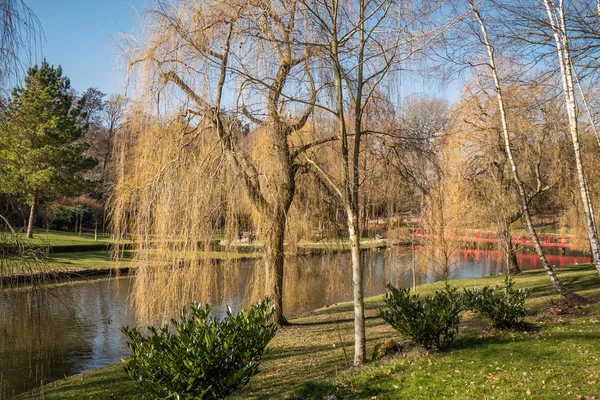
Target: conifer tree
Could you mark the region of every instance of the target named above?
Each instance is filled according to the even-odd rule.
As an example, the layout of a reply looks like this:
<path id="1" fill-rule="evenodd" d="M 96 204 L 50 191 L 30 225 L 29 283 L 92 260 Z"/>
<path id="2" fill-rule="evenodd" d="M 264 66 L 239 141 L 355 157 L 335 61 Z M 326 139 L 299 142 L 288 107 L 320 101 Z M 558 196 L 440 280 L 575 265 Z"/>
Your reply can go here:
<path id="1" fill-rule="evenodd" d="M 81 155 L 89 146 L 81 140 L 87 126 L 82 122 L 81 101 L 76 101 L 69 79 L 62 75 L 61 67 L 54 68 L 45 61 L 40 65 L 30 68 L 26 77 L 24 87 L 14 88 L 0 124 L 0 191 L 18 197 L 31 206 L 27 230 L 27 237 L 32 237 L 33 233 L 32 229 L 35 218 L 36 207 L 39 202 L 59 196 L 67 196 L 79 194 L 90 182 L 81 177 L 81 173 L 95 166 L 96 161 Z"/>

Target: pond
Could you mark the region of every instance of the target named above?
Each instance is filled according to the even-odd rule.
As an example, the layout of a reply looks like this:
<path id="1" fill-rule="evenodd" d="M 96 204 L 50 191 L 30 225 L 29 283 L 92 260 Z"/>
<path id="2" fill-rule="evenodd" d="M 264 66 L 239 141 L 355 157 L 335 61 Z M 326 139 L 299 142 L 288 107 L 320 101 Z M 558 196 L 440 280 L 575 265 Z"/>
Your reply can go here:
<path id="1" fill-rule="evenodd" d="M 128 349 L 119 327 L 137 324 L 136 314 L 130 306 L 130 292 L 134 277 L 81 280 L 33 288 L 6 289 L 0 293 L 0 398 L 8 398 L 54 380 L 112 363 L 128 355 Z M 284 291 L 284 311 L 289 318 L 331 304 L 352 299 L 350 258 L 348 253 L 290 258 L 286 264 Z M 395 248 L 386 250 L 364 251 L 363 256 L 366 262 L 365 281 L 365 295 L 370 296 L 384 293 L 386 281 L 405 288 L 413 285 L 412 268 L 414 260 L 409 248 Z M 450 280 L 488 276 L 502 272 L 502 256 L 498 251 L 460 250 L 455 254 L 448 272 Z M 249 304 L 246 282 L 250 282 L 257 271 L 251 260 L 237 265 L 236 281 L 225 290 L 217 289 L 227 295 L 211 298 L 215 314 L 222 314 L 225 306 L 239 307 Z M 444 274 L 434 267 L 419 268 L 417 283 L 426 283 L 444 279 Z M 561 256 L 550 255 L 549 262 L 558 266 L 589 262 L 589 257 L 576 255 Z M 532 254 L 519 254 L 519 261 L 523 269 L 539 268 L 539 260 Z M 225 284 L 229 278 L 222 276 L 216 280 Z"/>

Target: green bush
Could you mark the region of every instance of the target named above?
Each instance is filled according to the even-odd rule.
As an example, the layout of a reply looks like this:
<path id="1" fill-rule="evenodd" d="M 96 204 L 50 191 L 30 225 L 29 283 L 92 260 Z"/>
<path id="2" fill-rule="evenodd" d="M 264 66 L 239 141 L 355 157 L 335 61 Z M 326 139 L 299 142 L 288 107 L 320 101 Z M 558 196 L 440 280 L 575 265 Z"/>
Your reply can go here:
<path id="1" fill-rule="evenodd" d="M 79 205 L 75 206 L 69 205 L 60 205 L 52 209 L 48 215 L 48 219 L 51 229 L 64 230 L 70 230 L 77 229 L 76 223 L 88 228 L 94 228 L 96 221 L 96 217 L 92 208 L 86 205 Z"/>
<path id="2" fill-rule="evenodd" d="M 388 292 L 383 298 L 387 308 L 379 310 L 381 317 L 402 334 L 427 349 L 433 349 L 444 350 L 451 344 L 458 330 L 460 315 L 463 310 L 463 295 L 455 288 L 447 287 L 443 290 L 436 291 L 433 296 L 422 298 L 415 294 L 410 294 L 410 289 L 398 289 L 389 284 L 387 284 Z"/>
<path id="3" fill-rule="evenodd" d="M 474 312 L 482 315 L 489 319 L 494 327 L 505 329 L 519 328 L 522 324 L 527 311 L 524 304 L 527 297 L 532 289 L 514 289 L 514 281 L 507 276 L 503 287 L 497 286 L 492 287 L 486 286 L 481 289 L 476 288 L 470 289 L 465 289 L 465 301 L 466 307 Z"/>
<path id="4" fill-rule="evenodd" d="M 53 209 L 48 216 L 49 221 L 52 229 L 58 229 L 69 228 L 73 226 L 75 219 L 75 212 L 72 210 L 73 206 L 60 206 Z"/>
<path id="5" fill-rule="evenodd" d="M 137 383 L 155 398 L 164 399 L 222 399 L 247 384 L 252 376 L 257 372 L 265 351 L 265 347 L 274 336 L 278 328 L 270 322 L 273 312 L 268 298 L 235 315 L 229 308 L 224 319 L 209 317 L 211 307 L 194 304 L 182 310 L 179 320 L 171 319 L 171 326 L 166 325 L 161 328 L 149 327 L 149 335 L 144 337 L 138 330 L 125 327 L 121 330 L 130 341 L 128 346 L 132 353 L 131 359 L 124 360 L 126 364 L 125 370 Z"/>

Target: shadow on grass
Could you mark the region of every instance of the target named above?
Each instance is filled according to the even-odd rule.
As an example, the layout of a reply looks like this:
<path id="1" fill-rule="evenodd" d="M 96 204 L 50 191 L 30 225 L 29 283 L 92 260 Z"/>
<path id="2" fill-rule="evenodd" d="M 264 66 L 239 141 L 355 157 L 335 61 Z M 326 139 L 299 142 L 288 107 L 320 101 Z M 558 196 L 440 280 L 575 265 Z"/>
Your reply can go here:
<path id="1" fill-rule="evenodd" d="M 320 400 L 327 396 L 336 395 L 337 387 L 329 382 L 321 381 L 314 381 L 312 382 L 307 382 L 297 388 L 290 397 L 292 399 Z"/>
<path id="2" fill-rule="evenodd" d="M 342 319 L 330 319 L 318 321 L 304 322 L 293 322 L 288 326 L 310 326 L 329 325 L 333 325 L 347 323 L 351 323 L 355 322 L 353 318 L 344 318 Z M 386 322 L 377 315 L 373 315 L 371 316 L 364 316 L 366 321 L 372 320 L 381 319 L 382 322 Z"/>
<path id="3" fill-rule="evenodd" d="M 581 276 L 569 277 L 559 276 L 563 283 L 571 290 L 576 292 L 580 292 L 600 288 L 600 277 Z M 530 296 L 532 298 L 537 298 L 553 296 L 558 294 L 557 290 L 551 285 L 550 281 L 548 281 L 547 285 L 540 284 L 531 286 L 534 290 Z"/>
<path id="4" fill-rule="evenodd" d="M 129 399 L 136 399 L 141 398 L 145 394 L 139 386 L 138 386 L 123 372 L 123 376 L 113 377 L 107 377 L 83 380 L 84 381 L 76 380 L 54 388 L 51 383 L 43 392 L 37 391 L 26 393 L 16 397 L 17 399 L 21 398 L 34 399 L 45 399 L 47 395 L 53 398 L 76 398 L 77 394 L 84 393 L 96 396 L 92 398 L 116 398 L 110 393 L 115 386 L 119 386 L 118 395 L 127 395 Z M 99 390 L 99 388 L 104 388 L 104 390 Z"/>
<path id="5" fill-rule="evenodd" d="M 307 382 L 294 391 L 292 396 L 289 396 L 288 399 L 303 400 L 320 400 L 328 397 L 334 395 L 336 399 L 367 399 L 378 398 L 390 390 L 384 388 L 390 379 L 380 378 L 376 383 L 377 387 L 368 383 L 361 385 L 358 389 L 351 386 L 337 387 L 329 382 L 321 381 Z"/>
<path id="6" fill-rule="evenodd" d="M 529 336 L 522 331 L 509 331 L 498 331 L 496 334 L 488 336 L 475 336 L 471 335 L 457 336 L 448 351 L 471 349 L 482 346 L 499 345 L 503 345 L 509 343 L 538 341 L 539 343 L 550 340 L 558 342 L 563 342 L 568 340 L 572 340 L 585 342 L 596 341 L 600 341 L 600 333 L 562 332 L 553 332 L 550 339 L 546 336 L 540 339 L 536 339 Z M 544 332 L 539 326 L 534 326 L 536 330 L 529 330 L 525 332 L 534 334 L 538 332 Z"/>

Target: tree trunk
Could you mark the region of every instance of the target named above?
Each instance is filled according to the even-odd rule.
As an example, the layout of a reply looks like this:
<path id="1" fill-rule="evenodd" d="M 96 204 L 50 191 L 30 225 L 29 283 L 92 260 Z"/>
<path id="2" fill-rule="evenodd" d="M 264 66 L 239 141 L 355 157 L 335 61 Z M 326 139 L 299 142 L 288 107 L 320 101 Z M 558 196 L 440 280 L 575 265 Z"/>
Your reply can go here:
<path id="1" fill-rule="evenodd" d="M 290 325 L 283 313 L 283 290 L 284 256 L 285 217 L 285 213 L 277 213 L 270 222 L 270 226 L 268 229 L 266 243 L 265 264 L 267 276 L 266 282 L 267 286 L 267 292 L 272 298 L 275 309 L 273 320 L 278 326 Z"/>
<path id="2" fill-rule="evenodd" d="M 281 326 L 289 324 L 283 312 L 284 247 L 284 242 L 287 219 L 287 215 L 295 193 L 295 173 L 290 160 L 287 139 L 289 132 L 284 124 L 280 122 L 275 122 L 272 127 L 266 131 L 270 144 L 266 150 L 269 154 L 270 162 L 269 166 L 263 166 L 263 172 L 271 184 L 265 189 L 270 191 L 271 201 L 261 209 L 263 213 L 267 218 L 266 225 L 266 251 L 265 255 L 268 291 L 275 305 L 274 322 Z"/>
<path id="3" fill-rule="evenodd" d="M 37 196 L 34 195 L 32 201 L 28 223 L 27 229 L 26 238 L 33 238 L 33 225 L 35 221 L 35 216 L 37 200 Z"/>
<path id="4" fill-rule="evenodd" d="M 516 253 L 514 247 L 512 243 L 512 237 L 508 221 L 504 220 L 499 224 L 497 231 L 504 257 L 505 260 L 506 270 L 509 275 L 519 274 L 521 271 L 517 261 Z"/>
<path id="5" fill-rule="evenodd" d="M 507 270 L 510 275 L 513 275 L 521 273 L 521 270 L 518 264 L 517 256 L 515 250 L 514 252 L 514 248 L 513 247 L 507 255 Z"/>
<path id="6" fill-rule="evenodd" d="M 351 253 L 352 265 L 353 287 L 354 311 L 354 331 L 355 337 L 354 366 L 362 365 L 366 359 L 365 315 L 364 310 L 364 294 L 363 269 L 362 260 L 360 254 L 360 231 L 358 225 L 358 217 L 351 208 L 347 208 L 349 237 L 351 242 Z"/>
<path id="7" fill-rule="evenodd" d="M 472 11 L 478 20 L 481 29 L 483 42 L 486 47 L 491 71 L 494 83 L 501 121 L 506 155 L 511 167 L 513 178 L 518 189 L 519 198 L 529 233 L 531 234 L 534 244 L 536 252 L 539 257 L 543 267 L 546 271 L 551 282 L 559 293 L 569 300 L 578 303 L 586 303 L 585 299 L 577 294 L 568 290 L 556 275 L 552 267 L 548 262 L 540 243 L 530 215 L 527 196 L 523 182 L 520 178 L 517 166 L 513 155 L 512 146 L 509 133 L 506 113 L 504 105 L 504 100 L 495 62 L 494 51 L 488 37 L 487 30 L 479 12 L 475 7 L 472 0 L 468 0 Z"/>
<path id="8" fill-rule="evenodd" d="M 580 150 L 578 125 L 573 73 L 573 64 L 570 53 L 565 18 L 565 14 L 562 1 L 557 11 L 559 15 L 555 18 L 549 0 L 543 0 L 552 30 L 555 42 L 561 75 L 571 138 L 575 157 L 577 175 L 579 183 L 584 213 L 586 221 L 589 241 L 593 259 L 596 269 L 600 275 L 600 243 L 592 205 L 591 198 L 588 187 Z"/>

